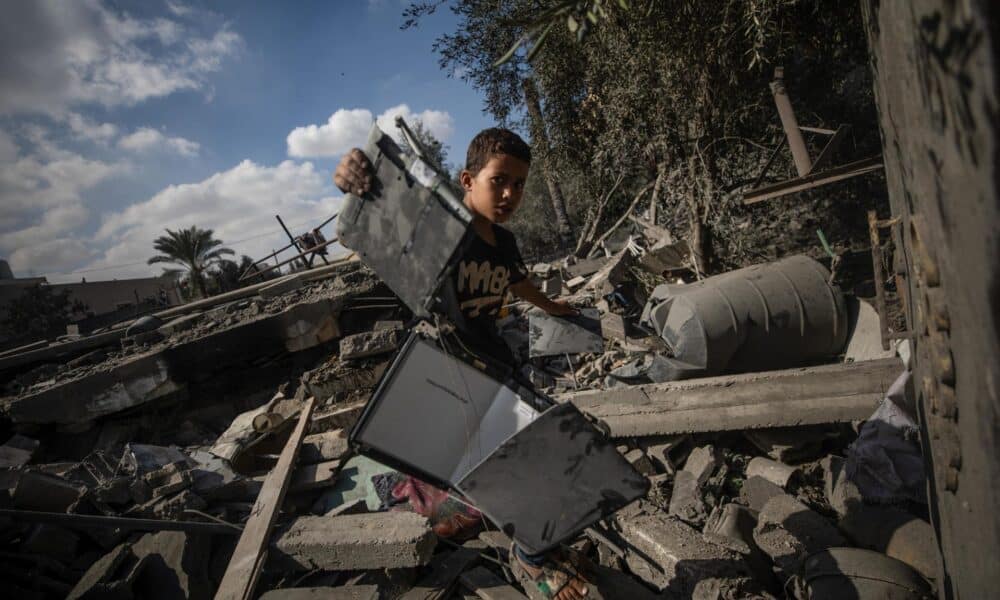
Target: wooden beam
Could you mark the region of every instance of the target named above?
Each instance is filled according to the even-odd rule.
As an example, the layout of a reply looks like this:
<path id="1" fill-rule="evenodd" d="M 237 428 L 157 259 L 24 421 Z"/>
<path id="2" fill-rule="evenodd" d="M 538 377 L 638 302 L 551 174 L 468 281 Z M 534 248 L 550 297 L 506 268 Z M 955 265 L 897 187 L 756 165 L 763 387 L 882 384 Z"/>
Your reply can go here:
<path id="1" fill-rule="evenodd" d="M 591 390 L 557 396 L 558 401 L 570 401 L 607 426 L 613 438 L 721 431 L 854 421 L 868 419 L 889 387 L 905 367 L 895 356 L 888 359 L 697 379 L 661 384 L 636 385 L 608 390 Z"/>
<path id="2" fill-rule="evenodd" d="M 215 600 L 250 600 L 266 557 L 270 534 L 292 478 L 292 468 L 295 463 L 315 405 L 315 398 L 311 397 L 306 400 L 298 422 L 276 463 L 263 485 L 216 594 Z"/>
<path id="3" fill-rule="evenodd" d="M 743 203 L 747 205 L 793 193 L 810 189 L 845 179 L 851 178 L 883 168 L 882 156 L 876 156 L 843 165 L 823 171 L 749 190 L 744 193 Z"/>

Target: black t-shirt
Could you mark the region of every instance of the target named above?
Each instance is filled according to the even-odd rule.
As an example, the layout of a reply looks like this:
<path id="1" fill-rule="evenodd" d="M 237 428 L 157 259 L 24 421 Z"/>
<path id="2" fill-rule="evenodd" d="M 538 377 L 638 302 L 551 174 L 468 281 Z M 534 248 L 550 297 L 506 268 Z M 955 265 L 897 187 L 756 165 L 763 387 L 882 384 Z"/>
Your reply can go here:
<path id="1" fill-rule="evenodd" d="M 497 225 L 492 225 L 497 245 L 492 246 L 476 234 L 468 249 L 459 260 L 454 272 L 453 279 L 459 309 L 465 319 L 464 329 L 470 334 L 484 336 L 482 342 L 489 343 L 498 339 L 496 324 L 509 286 L 526 279 L 526 269 L 518 249 L 515 237 L 511 232 Z"/>

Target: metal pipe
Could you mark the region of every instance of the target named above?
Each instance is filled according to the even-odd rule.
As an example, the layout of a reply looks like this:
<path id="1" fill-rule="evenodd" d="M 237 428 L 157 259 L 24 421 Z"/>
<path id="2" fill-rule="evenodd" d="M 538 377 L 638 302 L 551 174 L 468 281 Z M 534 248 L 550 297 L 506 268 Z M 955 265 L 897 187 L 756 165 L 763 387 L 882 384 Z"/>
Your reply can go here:
<path id="1" fill-rule="evenodd" d="M 779 66 L 775 71 L 775 80 L 771 82 L 770 86 L 784 131 L 786 135 L 796 168 L 799 176 L 803 177 L 809 173 L 811 168 L 811 160 L 794 113 L 789 97 L 786 91 L 783 79 L 783 69 Z"/>

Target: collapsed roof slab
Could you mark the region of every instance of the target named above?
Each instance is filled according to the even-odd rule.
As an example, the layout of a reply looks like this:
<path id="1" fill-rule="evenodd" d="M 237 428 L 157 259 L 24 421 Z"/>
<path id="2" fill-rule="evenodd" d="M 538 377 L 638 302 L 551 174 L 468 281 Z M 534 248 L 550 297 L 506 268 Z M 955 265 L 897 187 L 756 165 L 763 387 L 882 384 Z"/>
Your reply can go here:
<path id="1" fill-rule="evenodd" d="M 581 410 L 607 424 L 612 437 L 636 437 L 671 434 L 739 430 L 855 421 L 869 418 L 893 382 L 904 369 L 901 360 L 895 357 L 880 360 L 704 378 L 661 384 L 641 385 L 604 390 L 593 390 L 571 393 L 556 397 L 557 402 L 574 402 Z"/>
<path id="2" fill-rule="evenodd" d="M 107 370 L 96 370 L 80 378 L 68 380 L 11 401 L 7 412 L 14 423 L 56 424 L 65 425 L 86 423 L 101 417 L 163 398 L 183 389 L 188 382 L 202 380 L 225 367 L 249 362 L 272 354 L 301 351 L 338 338 L 340 334 L 338 319 L 343 298 L 323 298 L 315 301 L 299 303 L 278 314 L 244 323 L 175 345 L 138 355 Z"/>

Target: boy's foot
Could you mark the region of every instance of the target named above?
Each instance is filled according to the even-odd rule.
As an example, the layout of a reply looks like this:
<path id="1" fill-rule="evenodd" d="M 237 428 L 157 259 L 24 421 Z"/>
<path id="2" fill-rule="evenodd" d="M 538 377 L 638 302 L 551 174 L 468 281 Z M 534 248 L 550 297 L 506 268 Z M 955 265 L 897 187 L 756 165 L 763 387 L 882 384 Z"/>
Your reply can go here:
<path id="1" fill-rule="evenodd" d="M 539 567 L 523 561 L 513 543 L 510 549 L 510 563 L 513 572 L 520 582 L 531 600 L 585 600 L 588 596 L 588 580 L 586 573 L 590 563 L 580 552 L 573 550 L 556 550 L 547 555 L 545 561 Z"/>

